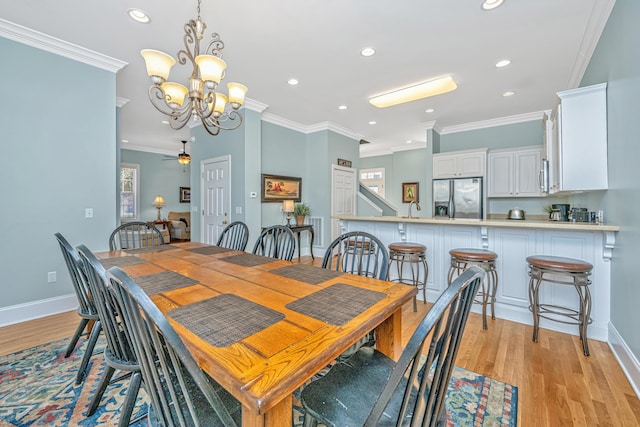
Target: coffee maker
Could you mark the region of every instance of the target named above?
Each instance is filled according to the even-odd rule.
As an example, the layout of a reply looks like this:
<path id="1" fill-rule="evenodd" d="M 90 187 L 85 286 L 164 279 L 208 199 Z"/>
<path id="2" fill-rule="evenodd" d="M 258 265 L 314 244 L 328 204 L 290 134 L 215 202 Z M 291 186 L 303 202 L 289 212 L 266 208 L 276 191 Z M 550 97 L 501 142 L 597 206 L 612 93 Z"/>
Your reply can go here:
<path id="1" fill-rule="evenodd" d="M 570 204 L 552 204 L 552 209 L 560 211 L 561 217 L 560 221 L 569 221 Z"/>

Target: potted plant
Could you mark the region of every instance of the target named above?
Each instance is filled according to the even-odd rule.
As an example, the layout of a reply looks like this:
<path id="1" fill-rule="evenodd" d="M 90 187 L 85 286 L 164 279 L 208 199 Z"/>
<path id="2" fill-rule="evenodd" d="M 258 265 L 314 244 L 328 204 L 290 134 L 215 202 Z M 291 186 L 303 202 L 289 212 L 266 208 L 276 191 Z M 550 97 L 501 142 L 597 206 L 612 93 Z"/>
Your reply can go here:
<path id="1" fill-rule="evenodd" d="M 309 206 L 304 203 L 297 203 L 294 207 L 294 211 L 293 213 L 296 219 L 296 225 L 301 227 L 304 223 L 305 217 L 306 216 L 310 215 L 310 210 Z"/>

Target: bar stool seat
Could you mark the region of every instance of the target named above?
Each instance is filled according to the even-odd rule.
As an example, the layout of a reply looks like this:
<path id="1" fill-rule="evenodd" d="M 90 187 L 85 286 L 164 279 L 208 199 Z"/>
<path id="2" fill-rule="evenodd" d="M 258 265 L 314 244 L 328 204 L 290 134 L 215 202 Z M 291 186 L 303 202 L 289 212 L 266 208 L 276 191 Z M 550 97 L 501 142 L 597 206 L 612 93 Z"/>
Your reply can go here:
<path id="1" fill-rule="evenodd" d="M 579 335 L 583 345 L 583 352 L 585 356 L 589 356 L 587 337 L 587 326 L 593 321 L 590 317 L 591 305 L 591 297 L 589 287 L 591 283 L 590 276 L 594 265 L 585 261 L 571 258 L 550 256 L 534 255 L 526 258 L 529 268 L 530 279 L 529 284 L 529 291 L 530 309 L 533 315 L 533 341 L 538 342 L 539 322 L 540 317 L 567 324 L 575 324 L 579 326 Z M 579 297 L 579 306 L 578 310 L 568 307 L 540 303 L 539 296 L 540 287 L 544 282 L 553 284 L 574 286 Z"/>
<path id="2" fill-rule="evenodd" d="M 423 296 L 423 303 L 426 303 L 426 289 L 428 274 L 428 265 L 426 257 L 427 251 L 427 246 L 418 243 L 406 242 L 396 242 L 388 245 L 390 261 L 389 264 L 389 271 L 390 273 L 392 263 L 396 263 L 398 278 L 391 281 L 417 286 L 418 291 L 422 290 Z M 411 279 L 407 279 L 403 278 L 404 264 L 408 264 L 411 274 Z M 417 301 L 414 295 L 413 302 L 414 313 L 417 311 Z M 422 267 L 422 279 L 420 270 Z"/>
<path id="3" fill-rule="evenodd" d="M 498 284 L 498 277 L 496 269 L 496 261 L 498 256 L 495 252 L 483 249 L 469 248 L 456 248 L 449 251 L 451 258 L 451 264 L 448 276 L 448 283 L 451 284 L 455 278 L 470 266 L 475 265 L 481 267 L 487 274 L 486 278 L 483 282 L 476 295 L 474 303 L 482 304 L 483 329 L 488 329 L 486 314 L 487 306 L 491 307 L 491 316 L 495 321 L 495 303 Z"/>

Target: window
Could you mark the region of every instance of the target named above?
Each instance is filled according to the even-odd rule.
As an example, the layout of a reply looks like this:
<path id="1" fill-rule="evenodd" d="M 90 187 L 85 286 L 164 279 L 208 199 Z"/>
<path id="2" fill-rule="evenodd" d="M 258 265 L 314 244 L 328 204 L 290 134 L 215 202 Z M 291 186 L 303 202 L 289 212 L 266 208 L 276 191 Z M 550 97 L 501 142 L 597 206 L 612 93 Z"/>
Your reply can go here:
<path id="1" fill-rule="evenodd" d="M 126 221 L 136 220 L 139 219 L 139 186 L 140 166 L 137 164 L 130 164 L 122 163 L 120 169 L 120 219 Z"/>
<path id="2" fill-rule="evenodd" d="M 385 171 L 384 168 L 377 168 L 373 169 L 362 169 L 360 172 L 360 179 L 361 183 L 367 187 L 372 191 L 376 193 L 383 198 L 385 197 L 384 190 L 384 175 Z"/>

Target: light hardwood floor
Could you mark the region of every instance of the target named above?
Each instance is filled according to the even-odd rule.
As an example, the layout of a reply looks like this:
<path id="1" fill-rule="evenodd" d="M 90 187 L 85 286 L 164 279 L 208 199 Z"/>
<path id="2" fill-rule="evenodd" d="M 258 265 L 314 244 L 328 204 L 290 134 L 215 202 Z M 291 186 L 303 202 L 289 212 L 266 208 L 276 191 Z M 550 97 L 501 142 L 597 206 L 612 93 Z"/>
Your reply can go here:
<path id="1" fill-rule="evenodd" d="M 608 346 L 605 342 L 590 340 L 589 344 L 591 356 L 583 356 L 579 337 L 541 329 L 538 344 L 531 341 L 531 326 L 498 319 L 489 321 L 489 329 L 483 332 L 480 314 L 471 313 L 456 362 L 460 367 L 518 386 L 518 427 L 593 426 L 640 426 L 640 402 Z M 36 345 L 71 336 L 78 323 L 78 318 L 74 311 L 53 316 L 0 328 L 0 356 Z M 405 306 L 403 312 L 403 345 L 426 313 L 429 305 L 419 303 L 417 312 L 413 313 L 411 303 Z M 303 257 L 301 262 L 319 265 L 320 260 L 312 261 L 310 257 Z"/>

